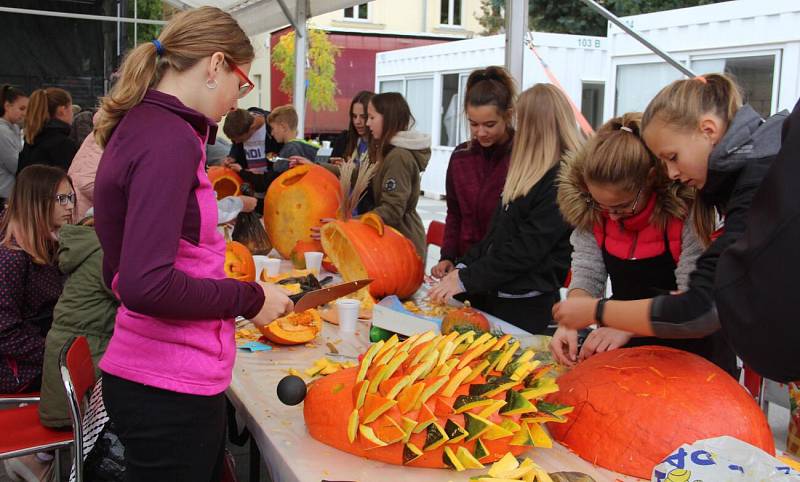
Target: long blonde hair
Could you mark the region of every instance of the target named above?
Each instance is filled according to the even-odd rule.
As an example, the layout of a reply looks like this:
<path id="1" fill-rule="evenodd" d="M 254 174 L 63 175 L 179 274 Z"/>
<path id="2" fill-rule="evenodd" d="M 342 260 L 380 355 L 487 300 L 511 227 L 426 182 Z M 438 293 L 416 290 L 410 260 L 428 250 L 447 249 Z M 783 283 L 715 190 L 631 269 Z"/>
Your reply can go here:
<path id="1" fill-rule="evenodd" d="M 22 170 L 18 176 L 5 212 L 0 223 L 0 245 L 12 249 L 21 249 L 31 256 L 36 264 L 55 264 L 57 255 L 58 243 L 53 234 L 52 222 L 58 188 L 61 182 L 66 179 L 72 187 L 72 183 L 66 172 L 58 168 L 44 165 L 31 165 Z"/>
<path id="2" fill-rule="evenodd" d="M 689 79 L 677 80 L 663 88 L 649 103 L 642 117 L 642 133 L 656 120 L 681 131 L 693 131 L 698 129 L 701 115 L 714 114 L 722 120 L 725 130 L 743 104 L 743 99 L 740 88 L 732 78 L 724 74 L 711 73 Z M 692 216 L 696 233 L 706 246 L 710 244 L 715 224 L 714 209 L 706 203 L 698 195 L 692 205 Z"/>
<path id="3" fill-rule="evenodd" d="M 36 90 L 30 95 L 27 111 L 24 122 L 24 134 L 25 142 L 32 145 L 38 135 L 42 130 L 47 122 L 54 116 L 57 109 L 63 106 L 68 106 L 72 104 L 72 98 L 68 92 L 59 88 L 45 88 Z"/>
<path id="4" fill-rule="evenodd" d="M 167 69 L 173 69 L 179 72 L 187 71 L 200 60 L 220 51 L 231 61 L 237 64 L 248 64 L 254 57 L 254 51 L 248 37 L 231 15 L 215 7 L 202 7 L 179 13 L 167 24 L 158 39 L 162 49 L 160 56 L 155 43 L 151 42 L 141 44 L 128 53 L 120 69 L 120 77 L 108 96 L 102 98 L 101 113 L 95 128 L 95 135 L 98 145 L 105 147 L 118 123 L 127 112 L 142 101 L 148 89 L 155 87 Z"/>
<path id="5" fill-rule="evenodd" d="M 517 102 L 517 134 L 514 139 L 507 178 L 502 193 L 502 204 L 507 204 L 518 198 L 526 195 L 541 179 L 548 171 L 559 163 L 565 153 L 577 150 L 581 143 L 575 118 L 567 98 L 558 88 L 549 84 L 537 84 L 522 93 Z"/>

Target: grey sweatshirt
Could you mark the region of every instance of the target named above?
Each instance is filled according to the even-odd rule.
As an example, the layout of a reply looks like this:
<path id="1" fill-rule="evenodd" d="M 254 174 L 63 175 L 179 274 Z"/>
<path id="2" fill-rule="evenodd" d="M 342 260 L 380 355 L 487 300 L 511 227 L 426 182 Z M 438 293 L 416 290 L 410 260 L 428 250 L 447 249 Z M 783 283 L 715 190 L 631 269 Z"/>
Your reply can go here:
<path id="1" fill-rule="evenodd" d="M 608 276 L 603 258 L 602 252 L 593 233 L 584 229 L 575 229 L 570 238 L 573 249 L 571 266 L 572 278 L 569 287 L 570 291 L 577 289 L 584 290 L 594 297 L 599 298 L 604 295 Z M 695 270 L 696 260 L 703 251 L 703 246 L 695 234 L 691 220 L 684 223 L 681 238 L 681 254 L 675 270 L 676 283 L 680 292 L 688 289 L 689 275 Z"/>
<path id="2" fill-rule="evenodd" d="M 0 116 L 0 198 L 7 199 L 10 197 L 15 181 L 15 177 L 17 169 L 18 157 L 22 147 L 21 131 L 18 125 L 9 122 Z"/>

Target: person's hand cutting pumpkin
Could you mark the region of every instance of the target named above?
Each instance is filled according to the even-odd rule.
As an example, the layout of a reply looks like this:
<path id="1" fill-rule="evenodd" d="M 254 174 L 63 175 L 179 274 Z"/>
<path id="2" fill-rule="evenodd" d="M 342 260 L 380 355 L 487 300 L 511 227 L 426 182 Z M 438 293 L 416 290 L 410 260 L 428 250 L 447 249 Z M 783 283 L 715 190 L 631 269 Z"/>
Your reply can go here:
<path id="1" fill-rule="evenodd" d="M 277 318 L 284 316 L 289 313 L 294 309 L 294 304 L 288 296 L 286 291 L 283 287 L 271 283 L 267 283 L 259 281 L 259 285 L 261 286 L 264 293 L 265 299 L 261 309 L 257 315 L 250 320 L 258 327 L 267 325 Z"/>
<path id="2" fill-rule="evenodd" d="M 429 298 L 433 301 L 442 304 L 446 303 L 450 298 L 457 294 L 465 291 L 458 276 L 459 271 L 458 269 L 454 269 L 444 276 L 439 283 L 432 287 L 429 293 Z"/>

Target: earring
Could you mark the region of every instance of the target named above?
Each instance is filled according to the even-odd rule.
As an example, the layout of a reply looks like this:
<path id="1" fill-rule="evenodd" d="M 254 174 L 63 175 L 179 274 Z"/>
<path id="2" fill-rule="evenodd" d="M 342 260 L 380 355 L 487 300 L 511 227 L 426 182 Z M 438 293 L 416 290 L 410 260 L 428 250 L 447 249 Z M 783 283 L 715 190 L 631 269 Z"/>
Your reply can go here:
<path id="1" fill-rule="evenodd" d="M 211 90 L 217 89 L 218 85 L 215 79 L 208 79 L 206 83 L 206 87 Z"/>

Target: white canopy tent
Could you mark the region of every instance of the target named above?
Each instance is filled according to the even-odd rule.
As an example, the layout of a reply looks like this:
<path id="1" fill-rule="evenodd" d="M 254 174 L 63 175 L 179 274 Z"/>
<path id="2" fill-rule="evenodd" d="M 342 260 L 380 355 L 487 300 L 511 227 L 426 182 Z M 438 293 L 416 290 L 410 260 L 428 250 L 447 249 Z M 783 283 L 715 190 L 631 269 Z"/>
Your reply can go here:
<path id="1" fill-rule="evenodd" d="M 305 113 L 305 71 L 307 46 L 306 23 L 309 18 L 371 1 L 366 0 L 164 0 L 177 8 L 192 8 L 207 5 L 216 6 L 232 14 L 249 36 L 278 29 L 288 24 L 293 26 L 296 32 L 295 43 L 295 73 L 293 102 L 298 114 L 298 136 L 303 136 Z M 507 0 L 505 20 L 506 38 L 505 61 L 507 69 L 520 85 L 522 80 L 523 51 L 528 27 L 527 23 L 528 0 Z M 632 36 L 685 75 L 694 76 L 692 72 L 617 18 L 595 0 L 580 0 L 585 4 Z M 95 15 L 90 15 L 7 7 L 0 7 L 1 12 L 107 21 L 152 24 L 164 24 L 164 21 Z"/>

